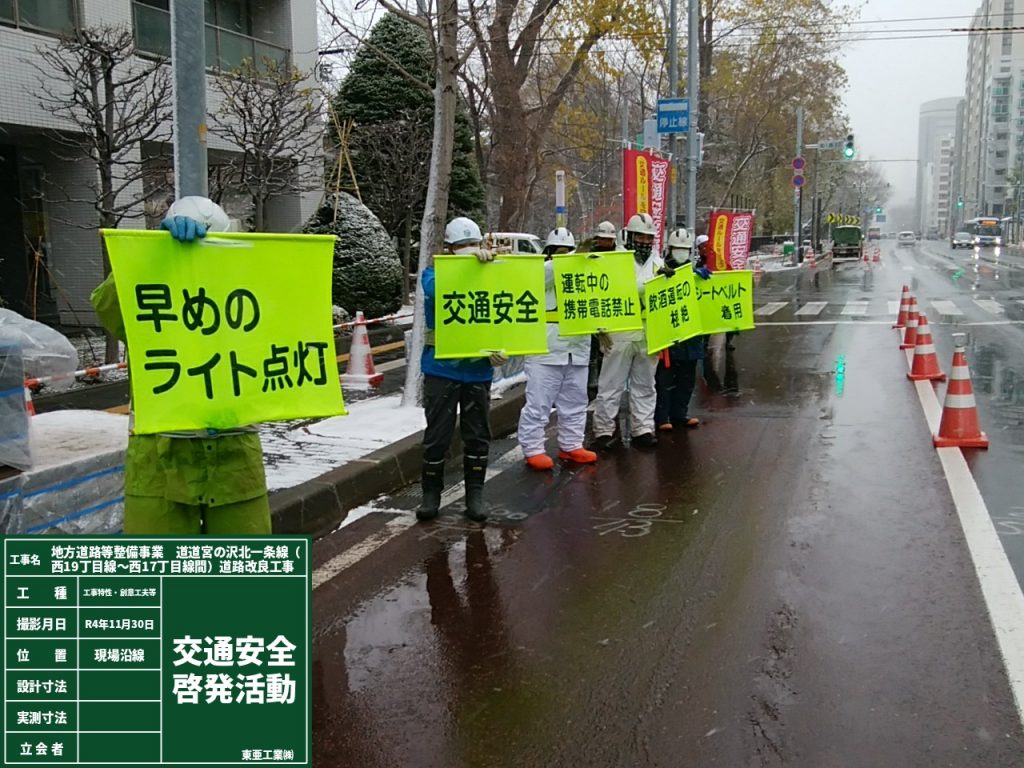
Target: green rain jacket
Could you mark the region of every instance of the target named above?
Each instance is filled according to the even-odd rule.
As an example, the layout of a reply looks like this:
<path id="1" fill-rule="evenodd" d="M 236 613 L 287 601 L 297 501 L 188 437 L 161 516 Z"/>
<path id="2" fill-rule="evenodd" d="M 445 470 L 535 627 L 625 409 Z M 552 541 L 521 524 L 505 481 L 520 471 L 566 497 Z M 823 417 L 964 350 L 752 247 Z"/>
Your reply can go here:
<path id="1" fill-rule="evenodd" d="M 260 438 L 254 431 L 201 437 L 174 437 L 162 435 L 130 435 L 125 462 L 125 496 L 161 497 L 179 503 L 215 507 L 260 497 L 267 492 Z M 103 326 L 118 339 L 127 343 L 125 327 L 112 273 L 91 294 L 91 302 Z"/>

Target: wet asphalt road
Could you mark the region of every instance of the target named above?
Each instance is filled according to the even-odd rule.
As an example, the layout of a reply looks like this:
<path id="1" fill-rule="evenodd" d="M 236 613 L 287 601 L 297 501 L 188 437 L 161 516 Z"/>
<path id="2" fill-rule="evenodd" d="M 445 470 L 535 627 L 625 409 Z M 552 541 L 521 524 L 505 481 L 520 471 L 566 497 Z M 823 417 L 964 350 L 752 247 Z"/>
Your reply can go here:
<path id="1" fill-rule="evenodd" d="M 1024 536 L 1009 532 L 1014 503 L 1024 505 L 1019 469 L 1024 432 L 1016 383 L 1024 358 L 1022 267 L 979 261 L 976 275 L 965 251 L 950 260 L 941 242 L 895 253 L 887 240 L 882 264 L 768 274 L 757 287 L 756 306 L 779 305 L 729 352 L 716 341 L 692 408 L 705 421 L 698 430 L 671 436 L 648 454 L 624 446 L 586 469 L 559 466 L 549 475 L 527 474 L 511 440 L 495 441 L 487 493 L 497 520 L 483 528 L 463 523 L 457 498 L 439 524 L 411 524 L 416 489 L 382 500 L 377 511 L 317 543 L 314 552 L 322 583 L 314 590 L 314 752 L 321 766 L 866 766 L 1016 766 L 1024 764 L 1024 738 L 958 519 L 893 330 L 888 305 L 907 281 L 924 301 L 949 301 L 965 314 L 948 316 L 934 329 L 943 367 L 948 369 L 954 323 L 972 332 L 970 355 L 982 422 L 993 448 L 967 457 L 1019 575 L 1024 569 Z M 837 381 L 836 360 L 845 360 L 845 376 Z"/>

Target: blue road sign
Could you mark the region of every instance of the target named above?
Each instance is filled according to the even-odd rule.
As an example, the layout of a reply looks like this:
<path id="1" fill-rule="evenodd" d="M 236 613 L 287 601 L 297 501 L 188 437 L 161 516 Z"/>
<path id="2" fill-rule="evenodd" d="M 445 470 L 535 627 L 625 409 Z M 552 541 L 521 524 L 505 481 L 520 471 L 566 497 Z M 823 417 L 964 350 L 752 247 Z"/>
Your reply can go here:
<path id="1" fill-rule="evenodd" d="M 689 98 L 675 98 L 673 99 L 659 99 L 657 105 L 657 133 L 689 133 Z"/>

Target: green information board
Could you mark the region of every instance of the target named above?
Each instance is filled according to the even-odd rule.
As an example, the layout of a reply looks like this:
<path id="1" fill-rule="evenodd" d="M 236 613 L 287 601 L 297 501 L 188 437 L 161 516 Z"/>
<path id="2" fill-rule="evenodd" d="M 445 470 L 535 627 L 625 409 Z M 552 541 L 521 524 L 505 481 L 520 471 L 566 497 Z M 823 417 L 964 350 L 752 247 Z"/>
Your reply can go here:
<path id="1" fill-rule="evenodd" d="M 564 336 L 590 335 L 599 332 L 615 332 L 643 330 L 642 303 L 639 297 L 634 259 L 630 252 L 607 252 L 564 255 L 553 257 L 555 287 L 559 316 L 559 333 Z"/>
<path id="2" fill-rule="evenodd" d="M 137 537 L 23 537 L 5 537 L 3 545 L 5 765 L 240 765 L 261 762 L 295 766 L 311 766 L 311 547 L 309 537 L 163 538 Z"/>

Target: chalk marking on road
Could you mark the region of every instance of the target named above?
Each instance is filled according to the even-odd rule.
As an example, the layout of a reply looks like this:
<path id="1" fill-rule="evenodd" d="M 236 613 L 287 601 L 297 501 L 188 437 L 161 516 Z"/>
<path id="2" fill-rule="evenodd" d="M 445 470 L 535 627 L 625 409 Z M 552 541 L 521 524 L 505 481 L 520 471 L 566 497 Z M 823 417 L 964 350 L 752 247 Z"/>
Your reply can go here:
<path id="1" fill-rule="evenodd" d="M 898 314 L 900 306 L 900 301 L 896 300 L 889 300 L 887 303 L 887 313 L 891 315 Z"/>
<path id="2" fill-rule="evenodd" d="M 384 528 L 335 556 L 314 571 L 312 582 L 314 590 L 331 580 L 341 573 L 377 550 L 388 542 L 417 525 L 418 521 L 412 514 L 404 514 L 388 521 Z M 488 481 L 517 463 L 521 452 L 517 446 L 500 457 L 488 467 L 486 478 Z M 442 494 L 442 509 L 465 496 L 464 482 L 460 482 Z M 390 510 L 380 510 L 386 512 Z"/>
<path id="3" fill-rule="evenodd" d="M 841 312 L 842 315 L 855 316 L 865 316 L 867 313 L 869 302 L 867 301 L 848 301 L 845 305 Z"/>
<path id="4" fill-rule="evenodd" d="M 760 307 L 754 311 L 754 314 L 758 316 L 769 316 L 788 306 L 788 302 L 771 302 Z"/>
<path id="5" fill-rule="evenodd" d="M 828 302 L 808 302 L 795 313 L 795 316 L 816 316 L 820 314 L 827 305 Z"/>
<path id="6" fill-rule="evenodd" d="M 990 314 L 1004 314 L 1005 310 L 997 301 L 989 299 L 973 299 L 974 303 Z"/>
<path id="7" fill-rule="evenodd" d="M 962 316 L 964 315 L 963 311 L 959 309 L 956 304 L 951 301 L 945 300 L 935 300 L 931 302 L 931 304 L 941 316 Z"/>
<path id="8" fill-rule="evenodd" d="M 1007 674 L 1019 718 L 1024 723 L 1024 595 L 997 533 L 991 516 L 961 450 L 957 448 L 936 448 L 961 523 Z M 937 431 L 941 415 L 941 408 L 933 385 L 925 380 L 914 383 L 929 427 L 933 433 Z M 912 364 L 912 352 L 906 351 L 908 367 Z"/>

